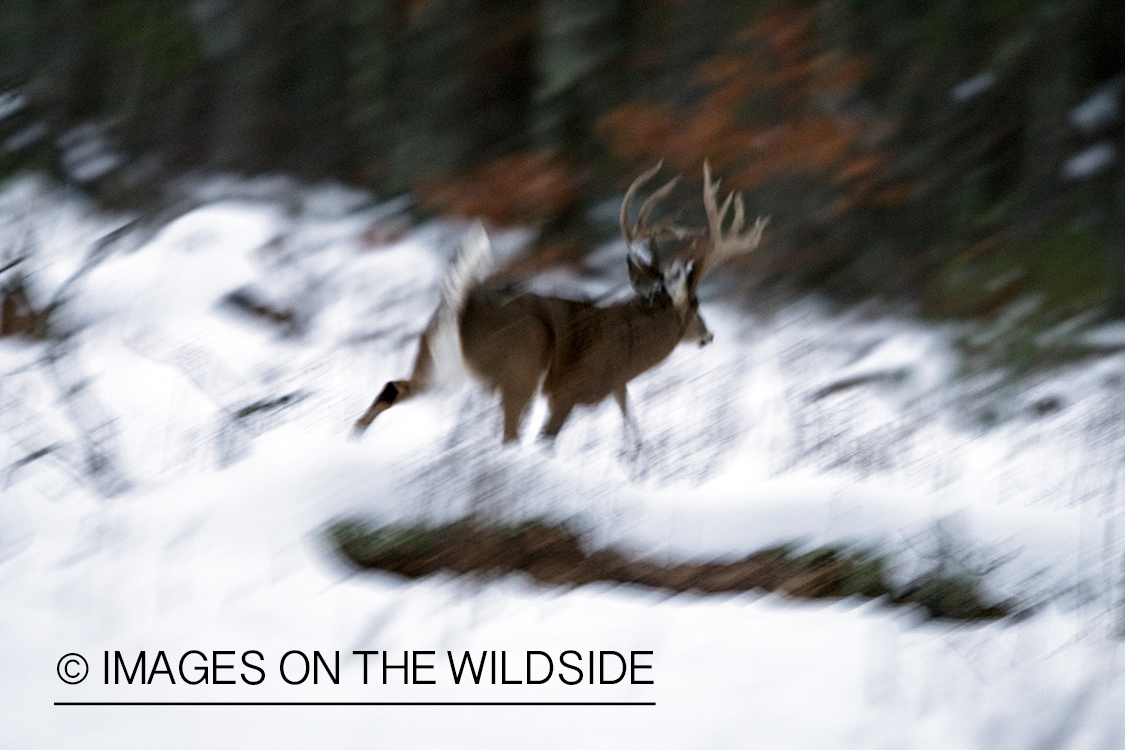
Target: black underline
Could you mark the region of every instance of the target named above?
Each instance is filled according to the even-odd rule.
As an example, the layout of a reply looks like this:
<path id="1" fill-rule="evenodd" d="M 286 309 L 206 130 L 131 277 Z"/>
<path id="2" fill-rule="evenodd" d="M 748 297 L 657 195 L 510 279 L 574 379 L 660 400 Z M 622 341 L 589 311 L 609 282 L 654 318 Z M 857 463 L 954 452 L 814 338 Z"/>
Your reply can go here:
<path id="1" fill-rule="evenodd" d="M 606 701 L 375 701 L 371 702 L 365 701 L 57 701 L 52 705 L 59 706 L 655 706 L 656 702 Z"/>

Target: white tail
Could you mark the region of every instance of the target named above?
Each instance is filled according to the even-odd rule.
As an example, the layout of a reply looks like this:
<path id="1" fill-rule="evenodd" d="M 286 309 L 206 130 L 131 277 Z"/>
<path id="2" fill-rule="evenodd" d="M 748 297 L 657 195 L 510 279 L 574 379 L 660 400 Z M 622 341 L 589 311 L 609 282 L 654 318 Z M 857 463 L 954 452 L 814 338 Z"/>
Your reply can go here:
<path id="1" fill-rule="evenodd" d="M 494 258 L 490 241 L 482 224 L 478 221 L 474 223 L 467 233 L 460 251 L 454 259 L 443 284 L 442 299 L 438 311 L 444 309 L 455 313 L 462 308 L 466 297 L 471 290 L 487 277 L 493 266 Z"/>
<path id="2" fill-rule="evenodd" d="M 744 210 L 741 196 L 734 196 L 735 214 L 728 233 L 722 227 L 733 196 L 728 195 L 721 208 L 716 203 L 717 186 L 704 162 L 704 200 L 709 226 L 706 232 L 678 227 L 666 220 L 649 227 L 649 212 L 673 189 L 678 177 L 651 194 L 641 205 L 635 223 L 629 224 L 629 209 L 636 192 L 659 171 L 659 164 L 636 179 L 627 191 L 621 207 L 621 227 L 628 248 L 627 261 L 635 297 L 625 302 L 601 308 L 588 302 L 516 292 L 509 286 L 489 285 L 484 276 L 491 264 L 491 250 L 483 229 L 478 224 L 470 232 L 447 277 L 441 303 L 422 336 L 410 380 L 389 381 L 354 427 L 361 434 L 382 411 L 433 386 L 445 362 L 459 360 L 483 384 L 500 393 L 504 419 L 504 442 L 517 440 L 523 418 L 537 391 L 548 399 L 549 415 L 542 434 L 549 439 L 555 437 L 576 405 L 597 404 L 612 394 L 628 420 L 626 383 L 664 360 L 679 343 L 708 344 L 713 338 L 698 311 L 697 286 L 708 270 L 735 254 L 749 252 L 759 244 L 767 219 L 759 218 L 749 232 L 743 234 Z M 659 260 L 657 240 L 696 238 L 696 258 L 686 263 L 678 259 L 665 266 Z"/>

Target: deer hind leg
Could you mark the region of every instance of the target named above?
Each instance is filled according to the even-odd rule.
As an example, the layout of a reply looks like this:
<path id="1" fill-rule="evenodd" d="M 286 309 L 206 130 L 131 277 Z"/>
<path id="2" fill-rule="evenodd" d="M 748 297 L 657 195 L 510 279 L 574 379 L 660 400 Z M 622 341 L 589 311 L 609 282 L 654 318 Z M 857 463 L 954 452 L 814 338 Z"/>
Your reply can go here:
<path id="1" fill-rule="evenodd" d="M 359 436 L 367 429 L 377 416 L 390 407 L 412 395 L 410 381 L 400 380 L 386 383 L 383 389 L 363 415 L 357 421 L 354 426 L 354 435 Z"/>
<path id="2" fill-rule="evenodd" d="M 539 381 L 542 373 L 538 367 L 520 366 L 520 361 L 513 359 L 508 362 L 500 379 L 500 383 L 496 384 L 501 393 L 501 403 L 504 420 L 504 432 L 503 443 L 519 442 L 521 426 L 531 403 L 539 389 Z"/>
<path id="3" fill-rule="evenodd" d="M 505 444 L 519 441 L 520 431 L 523 420 L 535 392 L 534 388 L 528 389 L 510 387 L 502 392 L 501 397 L 504 420 L 504 435 L 503 440 Z"/>
<path id="4" fill-rule="evenodd" d="M 387 383 L 368 409 L 355 423 L 353 433 L 355 437 L 361 436 L 378 415 L 392 406 L 425 391 L 430 382 L 434 364 L 429 342 L 429 330 L 421 340 L 410 379 L 391 381 Z"/>
<path id="5" fill-rule="evenodd" d="M 529 295 L 510 297 L 510 292 L 484 290 L 470 295 L 459 318 L 461 349 L 467 369 L 480 382 L 493 392 L 499 391 L 504 423 L 503 443 L 518 442 L 522 423 L 529 406 L 539 389 L 541 380 L 550 363 L 552 334 L 545 321 L 540 298 Z"/>
<path id="6" fill-rule="evenodd" d="M 560 397 L 553 393 L 549 398 L 548 404 L 549 408 L 549 415 L 541 433 L 541 438 L 553 441 L 567 419 L 575 404 L 573 399 Z"/>

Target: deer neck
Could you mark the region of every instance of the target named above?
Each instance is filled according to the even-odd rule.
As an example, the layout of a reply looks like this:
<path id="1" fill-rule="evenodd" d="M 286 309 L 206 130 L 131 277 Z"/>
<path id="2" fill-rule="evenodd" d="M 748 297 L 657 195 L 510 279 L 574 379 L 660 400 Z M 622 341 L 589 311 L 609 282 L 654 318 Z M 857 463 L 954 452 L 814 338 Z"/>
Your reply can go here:
<path id="1" fill-rule="evenodd" d="M 628 303 L 624 316 L 626 322 L 622 327 L 622 357 L 628 364 L 629 379 L 649 369 L 669 356 L 681 339 L 684 329 L 684 322 L 680 313 L 667 297 L 650 300 L 635 299 Z"/>

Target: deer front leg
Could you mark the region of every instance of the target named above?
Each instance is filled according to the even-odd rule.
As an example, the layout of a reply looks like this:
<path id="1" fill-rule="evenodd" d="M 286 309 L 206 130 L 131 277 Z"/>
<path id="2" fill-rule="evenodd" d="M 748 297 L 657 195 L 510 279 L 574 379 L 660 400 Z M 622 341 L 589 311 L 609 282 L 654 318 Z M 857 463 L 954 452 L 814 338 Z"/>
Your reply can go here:
<path id="1" fill-rule="evenodd" d="M 630 420 L 627 403 L 627 392 L 626 387 L 623 385 L 614 389 L 613 395 L 626 422 Z"/>
<path id="2" fill-rule="evenodd" d="M 614 390 L 614 396 L 622 414 L 624 422 L 623 447 L 623 457 L 630 460 L 635 459 L 640 453 L 642 446 L 639 427 L 633 415 L 629 412 L 627 404 L 627 392 L 624 384 Z"/>

